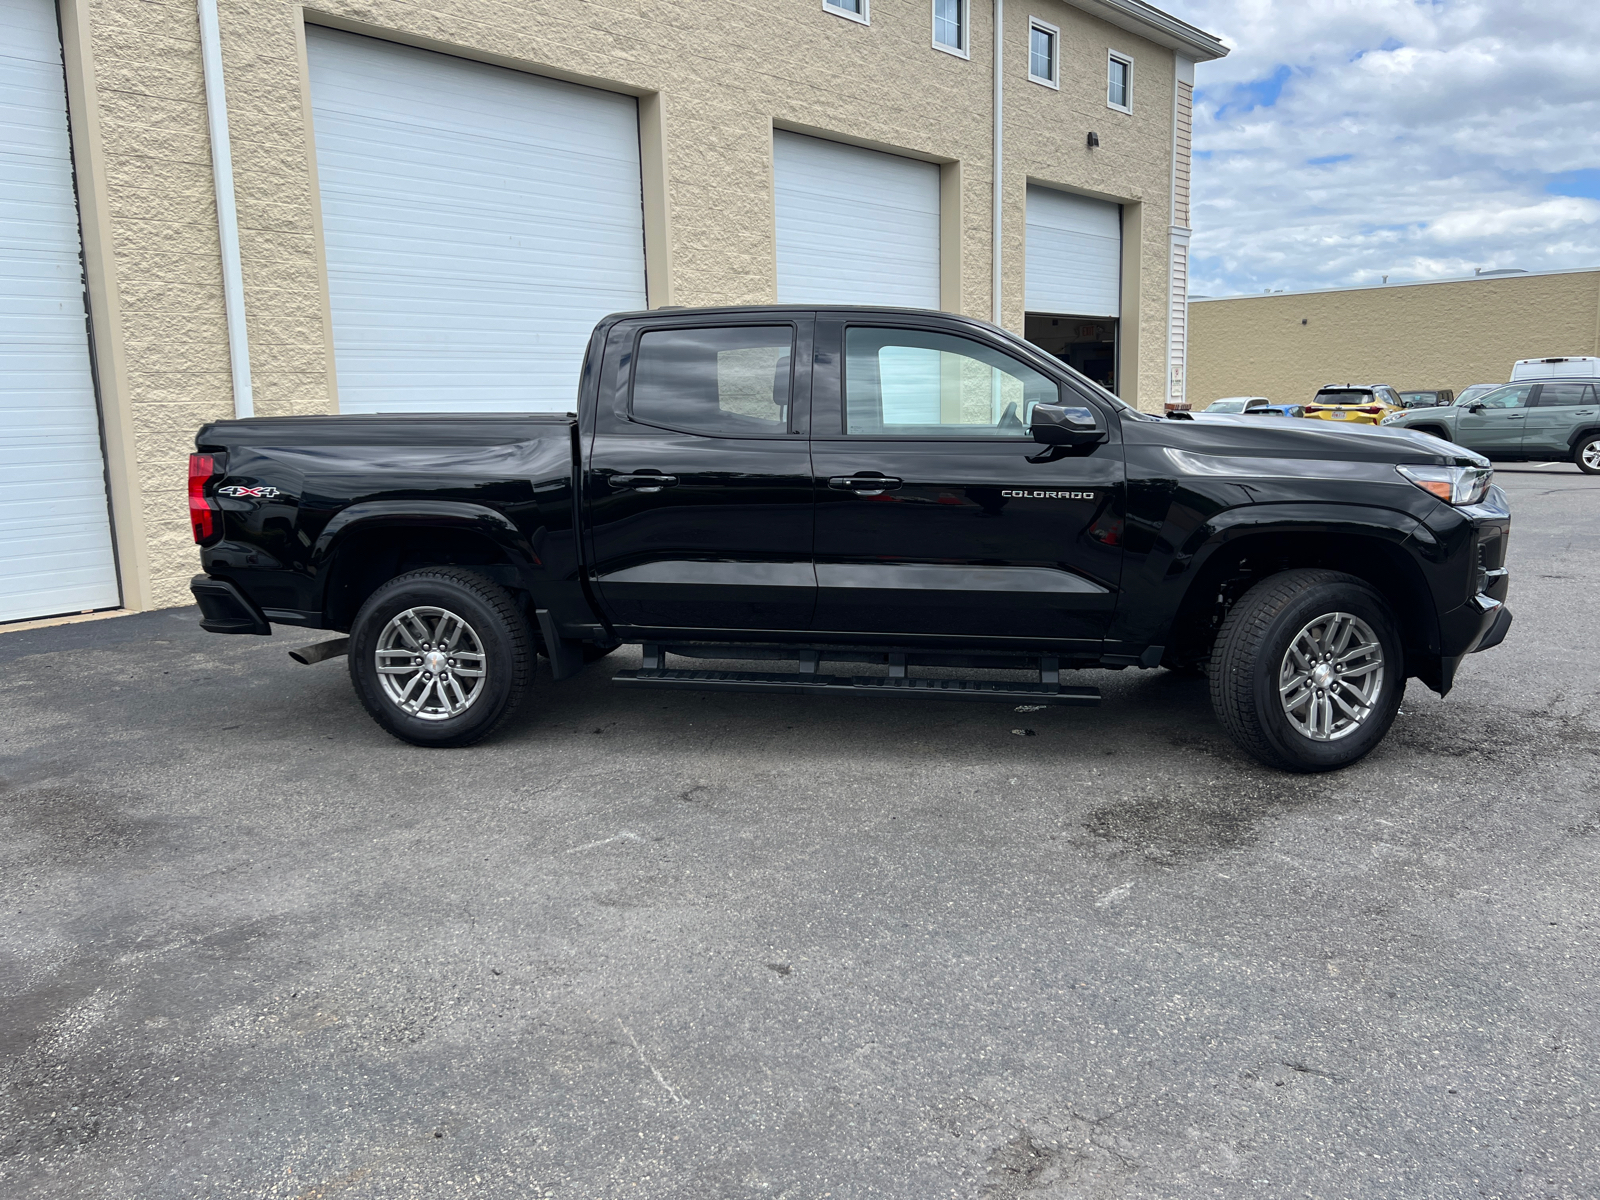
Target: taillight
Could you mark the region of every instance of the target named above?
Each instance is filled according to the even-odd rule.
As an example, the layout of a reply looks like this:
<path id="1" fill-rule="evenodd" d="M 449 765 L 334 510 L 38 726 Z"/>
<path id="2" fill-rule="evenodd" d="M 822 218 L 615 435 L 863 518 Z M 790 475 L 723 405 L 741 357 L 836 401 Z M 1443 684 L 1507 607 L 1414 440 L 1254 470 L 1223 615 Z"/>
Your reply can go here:
<path id="1" fill-rule="evenodd" d="M 217 507 L 205 494 L 206 485 L 218 474 L 215 456 L 206 454 L 192 454 L 189 461 L 188 494 L 191 524 L 195 542 L 203 546 L 215 541 L 220 532 Z"/>
<path id="2" fill-rule="evenodd" d="M 1382 413 L 1385 410 L 1380 406 L 1367 406 L 1362 409 L 1363 412 L 1374 415 Z"/>

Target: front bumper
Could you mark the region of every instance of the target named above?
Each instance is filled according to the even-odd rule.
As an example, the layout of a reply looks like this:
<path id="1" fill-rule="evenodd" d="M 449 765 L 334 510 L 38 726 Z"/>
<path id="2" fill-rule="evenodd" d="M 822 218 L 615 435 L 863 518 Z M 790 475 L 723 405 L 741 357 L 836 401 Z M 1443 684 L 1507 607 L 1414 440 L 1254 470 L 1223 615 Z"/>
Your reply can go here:
<path id="1" fill-rule="evenodd" d="M 1495 615 L 1491 624 L 1472 652 L 1476 653 L 1498 646 L 1504 639 L 1512 623 L 1513 615 L 1508 606 L 1501 604 L 1495 611 Z"/>

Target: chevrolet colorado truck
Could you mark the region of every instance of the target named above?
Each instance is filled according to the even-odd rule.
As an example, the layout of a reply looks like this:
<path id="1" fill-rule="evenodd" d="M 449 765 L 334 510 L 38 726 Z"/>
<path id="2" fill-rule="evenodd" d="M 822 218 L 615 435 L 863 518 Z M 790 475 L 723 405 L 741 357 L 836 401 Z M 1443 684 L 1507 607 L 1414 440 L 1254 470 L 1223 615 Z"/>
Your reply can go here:
<path id="1" fill-rule="evenodd" d="M 625 642 L 642 645 L 642 667 L 615 674 L 621 687 L 1084 705 L 1100 695 L 1071 671 L 1163 668 L 1207 673 L 1214 711 L 1240 747 L 1267 765 L 1300 772 L 1339 768 L 1364 756 L 1391 727 L 1409 677 L 1446 694 L 1463 658 L 1505 638 L 1509 510 L 1486 459 L 1419 433 L 1237 416 L 1163 419 L 1139 412 L 1037 348 L 990 324 L 947 314 L 898 309 L 746 307 L 614 314 L 592 332 L 573 412 L 316 416 L 219 421 L 200 429 L 190 467 L 189 503 L 204 570 L 192 583 L 207 631 L 269 635 L 274 624 L 345 633 L 292 652 L 306 663 L 347 654 L 353 687 L 373 719 L 397 737 L 422 746 L 466 746 L 495 730 L 531 692 L 539 653 L 548 658 L 551 703 L 564 680 Z"/>

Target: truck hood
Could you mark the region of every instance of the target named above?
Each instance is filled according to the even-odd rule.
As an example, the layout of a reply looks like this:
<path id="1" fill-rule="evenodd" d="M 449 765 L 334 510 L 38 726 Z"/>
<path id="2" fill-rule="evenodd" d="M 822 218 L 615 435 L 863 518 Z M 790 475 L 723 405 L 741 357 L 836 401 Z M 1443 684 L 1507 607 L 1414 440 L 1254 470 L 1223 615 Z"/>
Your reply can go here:
<path id="1" fill-rule="evenodd" d="M 1305 419 L 1216 414 L 1196 414 L 1192 420 L 1164 420 L 1165 442 L 1173 448 L 1209 455 L 1391 464 L 1468 466 L 1489 467 L 1489 460 L 1472 451 L 1429 434 L 1398 426 L 1351 425 Z"/>

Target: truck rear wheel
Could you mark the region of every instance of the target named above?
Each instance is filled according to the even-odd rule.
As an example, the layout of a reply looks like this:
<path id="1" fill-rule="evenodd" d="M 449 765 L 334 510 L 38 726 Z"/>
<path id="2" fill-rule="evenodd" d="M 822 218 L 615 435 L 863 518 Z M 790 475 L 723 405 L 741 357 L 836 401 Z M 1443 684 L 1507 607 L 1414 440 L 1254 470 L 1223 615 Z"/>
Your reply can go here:
<path id="1" fill-rule="evenodd" d="M 1350 575 L 1323 569 L 1297 569 L 1276 574 L 1251 588 L 1229 611 L 1217 636 L 1209 669 L 1213 710 L 1237 745 L 1264 764 L 1288 771 L 1314 772 L 1338 769 L 1360 760 L 1382 740 L 1397 714 L 1405 686 L 1403 651 L 1393 614 L 1382 598 L 1362 581 Z"/>
<path id="2" fill-rule="evenodd" d="M 384 583 L 363 605 L 352 626 L 348 656 L 352 684 L 370 715 L 391 734 L 412 744 L 431 747 L 462 747 L 483 739 L 512 714 L 528 690 L 533 675 L 534 641 L 526 620 L 503 588 L 480 574 L 464 568 L 441 567 L 410 572 Z"/>

